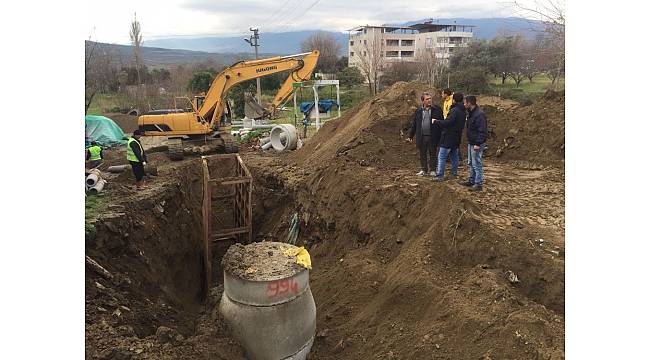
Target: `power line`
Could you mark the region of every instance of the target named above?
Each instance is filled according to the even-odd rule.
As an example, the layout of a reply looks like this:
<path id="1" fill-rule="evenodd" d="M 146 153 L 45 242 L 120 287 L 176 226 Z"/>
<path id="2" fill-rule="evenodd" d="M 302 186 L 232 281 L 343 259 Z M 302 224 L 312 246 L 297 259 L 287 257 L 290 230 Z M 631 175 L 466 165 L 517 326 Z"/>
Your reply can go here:
<path id="1" fill-rule="evenodd" d="M 277 20 L 277 15 L 281 14 L 281 13 L 284 8 L 291 0 L 286 0 L 280 7 L 280 8 L 276 11 L 270 16 L 262 22 L 265 26 L 272 22 L 271 20 L 274 19 L 274 21 Z"/>
<path id="2" fill-rule="evenodd" d="M 315 0 L 312 4 L 305 9 L 301 14 L 296 17 L 295 17 L 290 20 L 289 19 L 281 25 L 285 26 L 289 24 L 291 22 L 293 22 L 301 18 L 310 10 L 318 4 L 321 0 Z"/>

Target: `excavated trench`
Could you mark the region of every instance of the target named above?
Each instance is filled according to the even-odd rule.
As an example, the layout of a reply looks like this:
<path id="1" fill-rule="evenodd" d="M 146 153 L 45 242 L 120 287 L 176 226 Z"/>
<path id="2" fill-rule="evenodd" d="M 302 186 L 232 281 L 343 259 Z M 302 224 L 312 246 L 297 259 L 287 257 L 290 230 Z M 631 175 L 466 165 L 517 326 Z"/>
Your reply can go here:
<path id="1" fill-rule="evenodd" d="M 458 218 L 463 209 L 471 212 L 473 204 L 459 201 L 452 194 L 430 189 L 417 190 L 417 197 L 409 186 L 370 187 L 340 174 L 345 168 L 331 167 L 312 173 L 301 182 L 288 184 L 283 176 L 267 168 L 248 165 L 254 176 L 253 211 L 254 241 L 285 241 L 290 217 L 297 213 L 300 218 L 299 245 L 305 245 L 312 255 L 311 287 L 317 306 L 317 333 L 310 359 L 403 358 L 564 358 L 564 263 L 532 252 L 471 217 Z M 222 292 L 221 258 L 232 241 L 219 242 L 213 249 L 213 287 L 203 289 L 201 215 L 202 179 L 198 160 L 187 161 L 169 172 L 168 181 L 136 197 L 131 194 L 109 208 L 97 223 L 97 231 L 86 238 L 86 253 L 112 273 L 112 279 L 87 270 L 86 283 L 86 349 L 88 358 L 117 358 L 130 354 L 136 358 L 244 358 L 242 350 L 215 309 Z M 506 270 L 518 274 L 519 283 L 507 281 Z"/>

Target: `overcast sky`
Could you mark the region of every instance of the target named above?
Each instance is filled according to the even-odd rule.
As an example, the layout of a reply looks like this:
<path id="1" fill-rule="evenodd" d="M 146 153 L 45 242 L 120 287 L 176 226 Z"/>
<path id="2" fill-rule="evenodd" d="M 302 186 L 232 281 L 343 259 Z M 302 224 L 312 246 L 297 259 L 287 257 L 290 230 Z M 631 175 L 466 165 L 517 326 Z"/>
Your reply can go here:
<path id="1" fill-rule="evenodd" d="M 124 44 L 129 43 L 129 27 L 135 12 L 141 25 L 144 41 L 158 38 L 184 36 L 223 36 L 244 35 L 252 25 L 260 27 L 260 32 L 280 32 L 313 29 L 320 29 L 334 31 L 343 31 L 358 25 L 371 24 L 398 23 L 426 18 L 441 18 L 458 17 L 479 18 L 517 16 L 509 0 L 500 1 L 478 0 L 444 1 L 360 0 L 279 0 L 273 1 L 247 0 L 92 0 L 86 2 L 88 16 L 85 17 L 87 33 L 84 38 L 102 42 Z"/>

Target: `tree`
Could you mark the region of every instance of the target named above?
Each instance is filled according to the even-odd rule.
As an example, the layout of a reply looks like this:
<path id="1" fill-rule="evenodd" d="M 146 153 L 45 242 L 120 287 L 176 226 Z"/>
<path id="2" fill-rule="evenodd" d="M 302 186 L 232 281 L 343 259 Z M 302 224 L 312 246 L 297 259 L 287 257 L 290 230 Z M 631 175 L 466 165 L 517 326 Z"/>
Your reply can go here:
<path id="1" fill-rule="evenodd" d="M 350 87 L 356 85 L 363 84 L 364 78 L 360 70 L 356 67 L 347 67 L 337 73 L 337 79 L 340 81 L 341 85 Z"/>
<path id="2" fill-rule="evenodd" d="M 313 50 L 319 50 L 318 69 L 321 71 L 328 73 L 336 73 L 336 66 L 339 54 L 341 51 L 341 44 L 337 41 L 335 36 L 332 33 L 323 31 L 317 31 L 305 40 L 301 42 L 301 51 L 305 52 L 309 52 Z"/>
<path id="3" fill-rule="evenodd" d="M 384 53 L 384 41 L 381 36 L 375 33 L 368 32 L 368 38 L 363 41 L 356 41 L 354 47 L 356 53 L 355 58 L 359 58 L 359 66 L 364 76 L 368 82 L 370 94 L 377 94 L 379 85 L 380 74 L 384 67 L 385 62 Z"/>
<path id="4" fill-rule="evenodd" d="M 89 40 L 85 42 L 85 112 L 86 114 L 96 94 L 98 93 L 117 90 L 119 86 L 118 75 L 117 57 L 114 53 L 112 47 L 108 45 Z"/>
<path id="5" fill-rule="evenodd" d="M 140 68 L 143 65 L 142 62 L 140 50 L 140 46 L 142 42 L 141 28 L 140 24 L 137 20 L 134 13 L 134 19 L 131 24 L 130 29 L 130 37 L 133 48 L 135 64 L 137 71 L 138 81 L 138 85 L 142 84 L 141 83 Z"/>
<path id="6" fill-rule="evenodd" d="M 418 64 L 413 62 L 397 61 L 390 64 L 386 66 L 386 69 L 382 75 L 382 82 L 386 85 L 391 85 L 399 81 L 407 81 L 407 82 L 415 80 L 418 75 Z"/>
<path id="7" fill-rule="evenodd" d="M 450 85 L 454 89 L 468 93 L 483 93 L 487 91 L 489 87 L 487 80 L 487 69 L 476 66 L 471 66 L 461 71 L 457 71 L 450 73 Z"/>
<path id="8" fill-rule="evenodd" d="M 188 90 L 193 93 L 197 94 L 202 92 L 206 92 L 208 91 L 213 80 L 215 76 L 214 72 L 207 70 L 201 71 L 194 73 L 188 84 Z"/>
<path id="9" fill-rule="evenodd" d="M 554 91 L 557 86 L 557 79 L 564 73 L 565 63 L 565 5 L 563 0 L 536 0 L 530 5 L 524 5 L 516 1 L 513 4 L 519 16 L 527 18 L 532 18 L 540 20 L 544 25 L 544 49 L 541 55 L 542 59 L 540 59 L 546 69 L 546 73 L 552 81 L 551 87 Z"/>
<path id="10" fill-rule="evenodd" d="M 441 69 L 441 65 L 436 56 L 434 47 L 430 47 L 418 51 L 416 61 L 417 59 L 417 63 L 418 76 L 419 80 L 424 82 L 431 86 L 435 86 L 436 80 L 436 76 L 440 74 Z"/>
<path id="11" fill-rule="evenodd" d="M 343 56 L 339 58 L 336 63 L 336 71 L 339 72 L 343 70 L 348 67 L 349 58 L 347 56 Z"/>

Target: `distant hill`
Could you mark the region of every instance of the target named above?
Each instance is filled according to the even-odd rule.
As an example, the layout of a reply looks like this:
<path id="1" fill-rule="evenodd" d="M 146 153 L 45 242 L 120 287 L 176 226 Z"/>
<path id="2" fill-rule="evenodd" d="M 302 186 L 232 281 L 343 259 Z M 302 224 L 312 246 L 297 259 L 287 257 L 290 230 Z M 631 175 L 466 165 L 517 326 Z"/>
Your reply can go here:
<path id="1" fill-rule="evenodd" d="M 251 53 L 252 49 L 250 45 L 243 40 L 243 37 L 202 37 L 198 38 L 167 38 L 145 41 L 143 45 L 174 49 L 184 49 L 188 50 L 201 51 L 225 53 L 239 53 L 246 52 Z M 300 43 L 319 30 L 307 30 L 300 31 L 277 33 L 260 33 L 260 51 L 267 53 L 271 53 L 288 55 L 300 52 Z M 342 54 L 347 52 L 348 33 L 331 32 L 342 46 Z"/>
<path id="2" fill-rule="evenodd" d="M 175 49 L 170 49 L 142 46 L 141 51 L 144 63 L 149 66 L 155 66 L 187 63 L 202 62 L 210 59 L 220 64 L 226 65 L 230 65 L 238 61 L 255 58 L 252 53 L 216 53 Z M 128 64 L 132 62 L 133 58 L 133 47 L 129 45 L 107 44 L 102 44 L 110 47 L 120 59 L 123 63 Z M 271 54 L 262 54 L 263 57 L 271 56 Z"/>
<path id="3" fill-rule="evenodd" d="M 182 49 L 207 52 L 226 53 L 251 53 L 251 48 L 249 44 L 243 41 L 243 37 L 201 37 L 199 38 L 165 38 L 145 41 L 143 45 L 171 49 Z M 511 17 L 507 18 L 483 18 L 479 19 L 459 18 L 435 19 L 441 23 L 454 23 L 477 26 L 473 29 L 475 38 L 484 39 L 491 39 L 497 36 L 499 30 L 505 30 L 512 33 L 519 33 L 528 38 L 534 37 L 536 30 L 542 30 L 542 23 L 520 18 Z M 306 30 L 280 33 L 260 33 L 260 50 L 267 53 L 284 54 L 291 54 L 300 52 L 300 43 L 319 30 Z M 342 46 L 342 54 L 348 53 L 348 32 L 331 32 Z M 424 21 L 420 20 L 397 25 L 403 26 L 410 25 Z"/>

